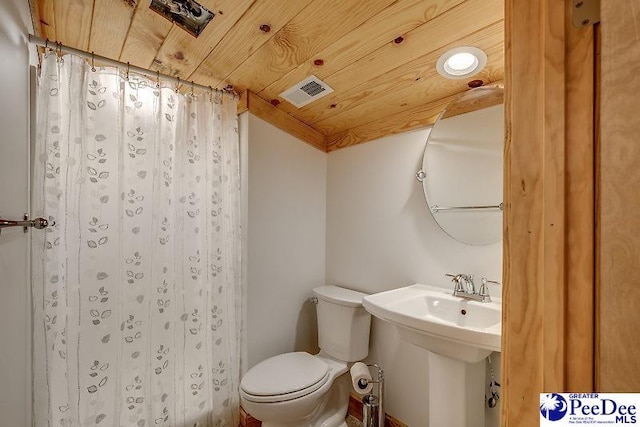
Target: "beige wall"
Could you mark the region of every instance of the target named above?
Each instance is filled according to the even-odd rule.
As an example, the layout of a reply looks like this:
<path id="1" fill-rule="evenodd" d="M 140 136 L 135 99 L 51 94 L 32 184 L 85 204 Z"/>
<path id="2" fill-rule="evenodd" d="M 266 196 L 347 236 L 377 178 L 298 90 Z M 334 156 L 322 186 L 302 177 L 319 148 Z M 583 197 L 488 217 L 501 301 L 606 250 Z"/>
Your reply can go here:
<path id="1" fill-rule="evenodd" d="M 283 352 L 298 350 L 314 351 L 316 343 L 315 307 L 307 300 L 311 295 L 311 289 L 325 284 L 325 224 L 327 155 L 252 115 L 246 113 L 241 120 L 248 120 L 247 130 L 248 148 L 248 182 L 247 287 L 247 324 L 248 368 L 264 359 Z"/>
<path id="2" fill-rule="evenodd" d="M 456 242 L 440 229 L 427 210 L 421 186 L 415 178 L 415 173 L 421 168 L 423 152 L 428 130 L 420 130 L 387 137 L 364 144 L 329 153 L 327 196 L 327 283 L 340 284 L 368 293 L 373 293 L 417 283 L 424 283 L 446 287 L 452 287 L 443 274 L 465 272 L 499 281 L 501 276 L 502 245 L 470 246 Z M 382 364 L 387 374 L 387 412 L 411 426 L 422 426 L 428 418 L 428 352 L 415 346 L 399 341 L 394 329 L 383 322 L 374 320 L 372 332 L 370 360 Z M 487 411 L 487 426 L 497 425 L 498 410 Z M 491 295 L 499 296 L 502 289 L 492 286 Z M 494 369 L 500 365 L 499 357 L 494 358 Z"/>
<path id="3" fill-rule="evenodd" d="M 248 113 L 243 119 L 248 137 L 248 329 L 248 366 L 275 354 L 311 347 L 315 338 L 315 309 L 306 302 L 312 287 L 323 284 L 334 284 L 372 293 L 420 282 L 449 287 L 451 283 L 443 277 L 446 272 L 466 272 L 501 280 L 501 244 L 486 246 L 469 246 L 454 241 L 441 230 L 427 211 L 421 187 L 414 177 L 422 162 L 422 154 L 428 130 L 409 132 L 327 154 L 322 153 Z M 423 426 L 428 418 L 428 351 L 398 340 L 395 328 L 374 319 L 369 360 L 382 364 L 387 374 L 386 411 L 411 426 Z M 487 426 L 497 426 L 498 410 L 487 412 Z M 496 356 L 493 366 L 498 370 L 501 361 Z M 495 287 L 490 290 L 498 297 L 502 291 Z"/>

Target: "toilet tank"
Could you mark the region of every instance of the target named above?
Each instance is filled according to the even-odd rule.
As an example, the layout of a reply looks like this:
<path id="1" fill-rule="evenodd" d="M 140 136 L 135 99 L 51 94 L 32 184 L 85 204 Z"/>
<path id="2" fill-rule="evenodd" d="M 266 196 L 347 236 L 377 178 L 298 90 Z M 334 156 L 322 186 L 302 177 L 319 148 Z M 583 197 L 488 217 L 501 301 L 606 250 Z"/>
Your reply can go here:
<path id="1" fill-rule="evenodd" d="M 362 360 L 368 355 L 369 347 L 369 339 L 371 316 L 362 306 L 362 300 L 367 294 L 331 285 L 314 288 L 313 292 L 317 300 L 318 344 L 323 352 L 339 360 L 353 362 Z"/>

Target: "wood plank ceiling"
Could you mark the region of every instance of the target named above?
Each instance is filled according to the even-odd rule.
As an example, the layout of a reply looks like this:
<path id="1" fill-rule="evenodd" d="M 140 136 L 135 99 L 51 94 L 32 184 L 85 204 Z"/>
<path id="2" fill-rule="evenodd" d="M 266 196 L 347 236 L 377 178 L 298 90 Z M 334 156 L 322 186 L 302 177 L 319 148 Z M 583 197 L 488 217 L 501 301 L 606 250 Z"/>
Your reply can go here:
<path id="1" fill-rule="evenodd" d="M 53 41 L 212 87 L 223 88 L 230 85 L 244 94 L 240 110 L 248 108 L 256 114 L 322 150 L 329 151 L 431 124 L 444 107 L 455 95 L 468 89 L 467 80 L 447 80 L 435 71 L 435 63 L 440 55 L 453 47 L 469 45 L 483 49 L 489 58 L 485 69 L 471 79 L 482 79 L 485 84 L 502 80 L 504 75 L 504 0 L 201 0 L 201 4 L 215 13 L 215 17 L 197 38 L 151 10 L 149 0 L 29 0 L 36 34 Z M 333 93 L 299 109 L 278 97 L 279 93 L 305 78 L 313 73 L 334 89 Z"/>

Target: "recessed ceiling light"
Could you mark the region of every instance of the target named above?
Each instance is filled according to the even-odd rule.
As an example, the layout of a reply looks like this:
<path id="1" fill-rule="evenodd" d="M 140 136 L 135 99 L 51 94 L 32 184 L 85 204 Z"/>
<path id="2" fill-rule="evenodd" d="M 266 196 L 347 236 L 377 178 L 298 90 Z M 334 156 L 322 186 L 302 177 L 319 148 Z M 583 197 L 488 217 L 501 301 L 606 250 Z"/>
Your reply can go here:
<path id="1" fill-rule="evenodd" d="M 473 75 L 481 71 L 485 66 L 487 61 L 487 57 L 483 50 L 469 46 L 464 46 L 449 50 L 438 59 L 436 66 L 438 73 L 447 78 L 452 79 L 462 79 Z"/>

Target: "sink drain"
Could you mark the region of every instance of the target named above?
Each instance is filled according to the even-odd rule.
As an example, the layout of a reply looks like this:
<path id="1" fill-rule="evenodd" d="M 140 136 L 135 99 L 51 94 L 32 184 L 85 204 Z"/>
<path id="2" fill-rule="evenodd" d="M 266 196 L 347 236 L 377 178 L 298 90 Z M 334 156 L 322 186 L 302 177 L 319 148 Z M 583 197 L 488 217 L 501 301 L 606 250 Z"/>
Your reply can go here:
<path id="1" fill-rule="evenodd" d="M 467 313 L 468 312 L 464 309 L 462 309 L 461 312 L 462 315 L 466 315 Z"/>

